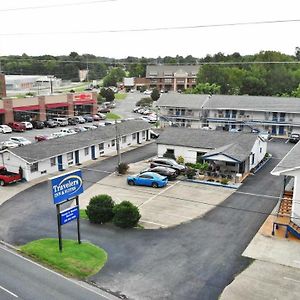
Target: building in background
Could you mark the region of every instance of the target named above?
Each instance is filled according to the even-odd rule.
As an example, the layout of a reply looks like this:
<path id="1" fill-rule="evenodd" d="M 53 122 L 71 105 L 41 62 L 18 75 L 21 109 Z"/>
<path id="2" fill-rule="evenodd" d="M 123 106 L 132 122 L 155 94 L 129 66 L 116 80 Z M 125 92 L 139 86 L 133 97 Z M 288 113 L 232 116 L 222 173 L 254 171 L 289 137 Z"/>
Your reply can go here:
<path id="1" fill-rule="evenodd" d="M 159 90 L 168 91 L 181 91 L 186 89 L 191 88 L 196 86 L 196 82 L 197 74 L 199 70 L 200 66 L 198 65 L 179 65 L 181 66 L 173 65 L 148 65 L 146 71 L 146 77 L 150 82 L 150 89 L 155 87 Z"/>

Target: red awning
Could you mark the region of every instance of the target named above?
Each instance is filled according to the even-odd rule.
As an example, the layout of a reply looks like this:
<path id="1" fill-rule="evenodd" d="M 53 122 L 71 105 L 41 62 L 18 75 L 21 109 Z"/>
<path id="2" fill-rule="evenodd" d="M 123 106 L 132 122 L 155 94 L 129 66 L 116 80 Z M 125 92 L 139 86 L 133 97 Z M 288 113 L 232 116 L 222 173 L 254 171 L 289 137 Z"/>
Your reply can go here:
<path id="1" fill-rule="evenodd" d="M 0 114 L 4 114 L 5 113 L 5 109 L 0 109 Z"/>
<path id="2" fill-rule="evenodd" d="M 96 103 L 96 101 L 94 100 L 83 100 L 81 101 L 74 101 L 74 105 L 90 105 Z"/>
<path id="3" fill-rule="evenodd" d="M 40 110 L 40 106 L 38 105 L 31 105 L 29 106 L 14 107 L 13 110 L 15 111 L 29 111 L 36 110 Z"/>
<path id="4" fill-rule="evenodd" d="M 58 103 L 46 104 L 46 108 L 55 108 L 64 107 L 68 107 L 68 103 L 64 102 L 66 103 Z"/>

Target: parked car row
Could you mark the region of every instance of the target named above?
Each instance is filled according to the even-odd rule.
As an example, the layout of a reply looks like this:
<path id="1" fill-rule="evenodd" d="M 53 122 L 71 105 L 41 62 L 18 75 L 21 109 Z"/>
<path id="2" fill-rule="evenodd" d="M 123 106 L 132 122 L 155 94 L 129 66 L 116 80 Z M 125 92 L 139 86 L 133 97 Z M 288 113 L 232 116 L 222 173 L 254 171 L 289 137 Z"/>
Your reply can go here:
<path id="1" fill-rule="evenodd" d="M 139 174 L 130 176 L 127 177 L 127 183 L 130 185 L 135 185 L 150 186 L 155 188 L 162 187 L 166 186 L 169 180 L 175 180 L 179 174 L 186 172 L 186 167 L 177 163 L 174 159 L 160 158 L 155 158 L 150 163 L 150 167 L 145 170 L 142 170 Z"/>

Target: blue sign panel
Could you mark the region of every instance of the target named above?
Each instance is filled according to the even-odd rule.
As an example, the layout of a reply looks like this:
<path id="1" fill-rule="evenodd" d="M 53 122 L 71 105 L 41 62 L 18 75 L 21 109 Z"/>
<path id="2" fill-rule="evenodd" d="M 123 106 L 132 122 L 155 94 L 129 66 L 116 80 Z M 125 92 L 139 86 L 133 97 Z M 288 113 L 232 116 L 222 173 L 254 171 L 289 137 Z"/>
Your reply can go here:
<path id="1" fill-rule="evenodd" d="M 82 193 L 83 193 L 83 183 L 82 179 L 81 170 L 77 170 L 75 171 L 69 172 L 62 175 L 51 178 L 50 177 L 51 182 L 51 186 L 54 204 L 58 204 L 68 199 L 73 198 L 78 195 Z"/>
<path id="2" fill-rule="evenodd" d="M 60 224 L 63 225 L 72 221 L 79 218 L 79 211 L 78 206 L 75 206 L 60 212 Z"/>

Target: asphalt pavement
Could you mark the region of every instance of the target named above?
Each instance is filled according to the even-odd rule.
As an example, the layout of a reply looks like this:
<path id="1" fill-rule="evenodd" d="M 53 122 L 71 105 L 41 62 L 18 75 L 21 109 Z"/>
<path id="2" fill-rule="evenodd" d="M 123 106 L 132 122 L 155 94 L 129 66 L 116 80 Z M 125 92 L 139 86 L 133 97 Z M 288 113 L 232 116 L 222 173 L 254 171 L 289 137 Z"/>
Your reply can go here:
<path id="1" fill-rule="evenodd" d="M 20 298 L 26 300 L 51 300 L 55 299 L 64 300 L 83 300 L 81 299 L 94 300 L 117 299 L 110 294 L 106 295 L 103 291 L 83 283 L 73 280 L 64 277 L 19 255 L 15 252 L 0 246 L 0 300 L 8 300 Z"/>

